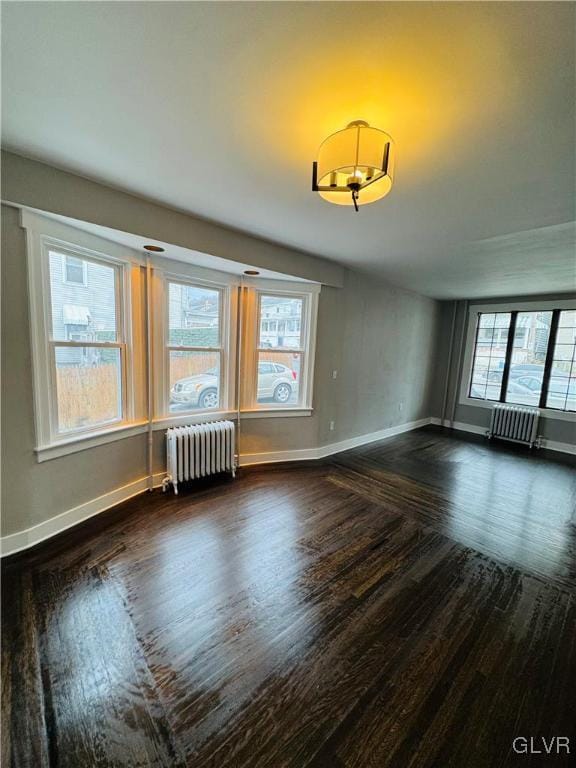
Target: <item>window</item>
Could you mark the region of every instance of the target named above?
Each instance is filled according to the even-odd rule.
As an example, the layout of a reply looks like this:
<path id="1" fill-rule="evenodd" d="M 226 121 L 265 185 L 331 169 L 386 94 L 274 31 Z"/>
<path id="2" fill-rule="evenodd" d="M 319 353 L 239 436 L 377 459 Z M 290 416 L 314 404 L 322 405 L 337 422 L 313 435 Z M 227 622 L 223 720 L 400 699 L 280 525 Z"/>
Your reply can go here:
<path id="1" fill-rule="evenodd" d="M 511 319 L 511 313 L 486 313 L 479 316 L 469 397 L 481 399 L 496 400 L 500 398 L 501 385 L 503 378 Z"/>
<path id="2" fill-rule="evenodd" d="M 248 416 L 293 415 L 311 410 L 311 400 L 318 285 L 268 280 L 252 281 L 249 287 L 234 275 L 155 257 L 148 272 L 140 255 L 130 249 L 25 210 L 21 216 L 27 235 L 37 459 L 41 461 L 144 431 L 150 404 L 155 428 L 211 420 L 237 409 L 239 403 Z M 150 309 L 152 337 L 148 340 L 146 310 Z M 147 342 L 155 359 L 148 368 Z M 147 294 L 147 276 L 151 273 L 151 295 Z"/>
<path id="3" fill-rule="evenodd" d="M 551 361 L 550 375 L 547 383 L 546 402 L 546 407 L 557 410 L 575 412 L 576 408 L 576 310 L 560 311 L 558 318 Z"/>
<path id="4" fill-rule="evenodd" d="M 144 274 L 140 255 L 128 248 L 24 209 L 21 213 L 22 225 L 26 230 L 35 427 L 36 439 L 35 454 L 40 462 L 138 433 L 143 427 L 146 404 L 144 309 L 141 300 L 144 290 Z"/>
<path id="5" fill-rule="evenodd" d="M 300 387 L 302 364 L 302 359 L 305 352 L 301 328 L 301 323 L 305 299 L 300 297 L 259 293 L 257 352 L 258 356 L 256 400 L 258 404 L 269 404 L 275 406 L 298 406 L 300 402 Z M 271 317 L 275 318 L 273 322 L 268 321 Z"/>
<path id="6" fill-rule="evenodd" d="M 474 342 L 469 355 L 471 371 L 466 394 L 470 400 L 503 402 L 511 404 L 532 406 L 565 412 L 576 412 L 576 367 L 575 362 L 576 334 L 576 310 L 547 307 L 541 309 L 486 312 L 476 312 Z"/>
<path id="7" fill-rule="evenodd" d="M 87 277 L 87 263 L 81 259 L 68 255 L 63 256 L 64 266 L 64 271 L 63 278 L 66 283 L 81 285 L 86 285 Z"/>
<path id="8" fill-rule="evenodd" d="M 552 311 L 536 312 L 517 312 L 515 319 L 515 327 L 512 348 L 510 358 L 510 365 L 504 401 L 511 404 L 539 406 L 544 377 L 544 371 L 551 326 Z"/>
<path id="9" fill-rule="evenodd" d="M 50 323 L 48 340 L 52 387 L 52 436 L 94 429 L 124 420 L 124 385 L 126 345 L 123 332 L 122 309 L 119 298 L 122 294 L 122 271 L 121 266 L 90 257 L 70 256 L 50 247 L 48 251 L 49 273 Z M 90 283 L 70 278 L 70 264 L 75 272 L 72 276 L 78 278 L 90 272 Z M 62 264 L 67 278 L 62 281 Z"/>
<path id="10" fill-rule="evenodd" d="M 222 392 L 223 360 L 223 335 L 222 330 L 223 289 L 169 280 L 166 282 L 168 295 L 168 326 L 167 343 L 169 391 L 169 413 L 174 414 L 222 408 L 223 402 Z"/>
<path id="11" fill-rule="evenodd" d="M 315 321 L 317 305 L 317 294 L 315 290 L 295 292 L 287 289 L 285 284 L 276 284 L 282 288 L 276 291 L 267 289 L 265 281 L 260 281 L 257 288 L 251 289 L 253 312 L 247 312 L 246 317 L 248 332 L 245 337 L 244 362 L 243 369 L 246 375 L 244 383 L 243 410 L 254 411 L 263 411 L 311 408 L 311 394 Z"/>

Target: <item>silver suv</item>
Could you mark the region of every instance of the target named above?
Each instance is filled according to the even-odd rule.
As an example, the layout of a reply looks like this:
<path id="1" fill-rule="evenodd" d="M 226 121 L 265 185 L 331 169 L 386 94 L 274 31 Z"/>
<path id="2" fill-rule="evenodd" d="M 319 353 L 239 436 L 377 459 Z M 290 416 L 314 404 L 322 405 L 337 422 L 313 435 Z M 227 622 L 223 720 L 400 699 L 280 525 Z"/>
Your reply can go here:
<path id="1" fill-rule="evenodd" d="M 189 408 L 209 409 L 219 407 L 219 382 L 217 369 L 213 368 L 203 373 L 180 379 L 173 384 L 170 393 L 170 404 L 174 406 L 185 406 Z M 292 393 L 297 391 L 297 375 L 294 370 L 282 364 L 274 362 L 263 361 L 258 363 L 258 388 L 257 397 L 258 401 L 272 399 L 277 403 L 284 404 L 290 400 Z"/>

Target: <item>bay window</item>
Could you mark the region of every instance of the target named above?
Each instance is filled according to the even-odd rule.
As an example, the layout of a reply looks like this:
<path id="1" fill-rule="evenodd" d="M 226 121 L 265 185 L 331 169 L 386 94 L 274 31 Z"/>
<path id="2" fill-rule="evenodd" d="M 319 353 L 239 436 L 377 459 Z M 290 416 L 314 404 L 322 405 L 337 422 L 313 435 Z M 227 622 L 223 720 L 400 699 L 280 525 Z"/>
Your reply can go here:
<path id="1" fill-rule="evenodd" d="M 146 431 L 233 416 L 239 409 L 245 417 L 307 415 L 311 408 L 318 284 L 259 279 L 248 283 L 236 275 L 158 256 L 147 258 L 135 250 L 25 210 L 21 218 L 27 233 L 37 459 L 42 461 Z"/>

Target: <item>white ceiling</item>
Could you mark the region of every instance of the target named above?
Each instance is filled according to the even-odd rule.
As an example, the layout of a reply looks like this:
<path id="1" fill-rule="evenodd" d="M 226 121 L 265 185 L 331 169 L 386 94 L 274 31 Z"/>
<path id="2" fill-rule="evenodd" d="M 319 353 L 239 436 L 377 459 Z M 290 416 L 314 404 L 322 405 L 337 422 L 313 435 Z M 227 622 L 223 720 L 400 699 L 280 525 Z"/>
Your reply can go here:
<path id="1" fill-rule="evenodd" d="M 570 291 L 575 288 L 575 227 L 560 226 L 575 219 L 575 3 L 393 3 L 9 2 L 2 5 L 3 139 L 7 148 L 226 224 L 366 270 L 424 294 L 443 298 Z M 321 140 L 353 119 L 362 118 L 392 134 L 397 146 L 396 180 L 390 196 L 355 213 L 352 209 L 329 205 L 310 191 L 311 164 Z"/>

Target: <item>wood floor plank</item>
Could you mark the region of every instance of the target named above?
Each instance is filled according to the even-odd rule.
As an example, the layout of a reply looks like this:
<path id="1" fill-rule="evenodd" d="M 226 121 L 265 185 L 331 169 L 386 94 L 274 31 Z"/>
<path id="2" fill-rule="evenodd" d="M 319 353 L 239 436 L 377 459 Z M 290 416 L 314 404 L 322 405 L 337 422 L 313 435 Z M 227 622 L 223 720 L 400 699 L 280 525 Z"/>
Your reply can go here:
<path id="1" fill-rule="evenodd" d="M 480 438 L 426 428 L 317 462 L 246 469 L 235 481 L 216 477 L 182 489 L 181 495 L 148 493 L 3 563 L 2 763 L 16 767 L 187 766 L 194 768 L 489 768 L 568 766 L 576 754 L 576 525 L 576 475 L 573 461 L 486 443 Z M 572 756 L 515 755 L 511 747 L 514 736 L 571 736 Z"/>

